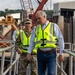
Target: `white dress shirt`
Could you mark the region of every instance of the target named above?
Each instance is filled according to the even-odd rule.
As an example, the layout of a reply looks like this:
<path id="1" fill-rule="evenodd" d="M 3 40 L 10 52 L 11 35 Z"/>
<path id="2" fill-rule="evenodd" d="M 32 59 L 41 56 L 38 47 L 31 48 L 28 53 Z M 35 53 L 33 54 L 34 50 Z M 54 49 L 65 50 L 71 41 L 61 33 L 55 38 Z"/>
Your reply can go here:
<path id="1" fill-rule="evenodd" d="M 16 38 L 15 37 L 17 33 L 16 30 L 13 32 L 12 39 L 14 41 L 16 41 Z"/>
<path id="2" fill-rule="evenodd" d="M 58 44 L 60 52 L 60 56 L 61 55 L 63 54 L 64 46 L 64 40 L 61 32 L 57 24 L 55 22 L 54 24 L 54 33 L 56 34 L 53 34 L 57 37 L 58 41 Z M 30 44 L 28 48 L 28 53 L 31 53 L 35 46 L 34 40 L 35 36 L 35 27 L 32 32 L 32 35 L 30 40 Z M 42 28 L 43 29 L 48 25 L 49 21 L 47 21 L 46 24 L 43 25 Z M 47 51 L 51 49 L 49 48 L 45 48 L 41 50 Z"/>

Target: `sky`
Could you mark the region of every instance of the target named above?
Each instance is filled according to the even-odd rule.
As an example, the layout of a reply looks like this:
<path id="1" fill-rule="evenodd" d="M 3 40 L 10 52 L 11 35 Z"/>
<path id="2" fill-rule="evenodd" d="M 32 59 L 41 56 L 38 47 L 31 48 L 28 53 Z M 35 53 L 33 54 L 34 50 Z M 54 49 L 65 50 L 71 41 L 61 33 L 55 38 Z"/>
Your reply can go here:
<path id="1" fill-rule="evenodd" d="M 4 11 L 6 9 L 21 9 L 20 0 L 0 0 L 0 11 L 3 10 Z M 65 2 L 71 1 L 75 1 L 75 0 L 48 0 L 44 7 L 44 8 L 48 9 L 52 9 L 53 8 L 53 4 L 56 3 L 60 2 L 64 2 L 67 1 Z M 33 5 L 33 7 L 37 8 L 38 4 L 36 0 L 31 0 Z M 41 1 L 42 0 L 40 0 L 40 1 Z M 51 3 L 50 4 L 50 2 L 51 2 Z"/>

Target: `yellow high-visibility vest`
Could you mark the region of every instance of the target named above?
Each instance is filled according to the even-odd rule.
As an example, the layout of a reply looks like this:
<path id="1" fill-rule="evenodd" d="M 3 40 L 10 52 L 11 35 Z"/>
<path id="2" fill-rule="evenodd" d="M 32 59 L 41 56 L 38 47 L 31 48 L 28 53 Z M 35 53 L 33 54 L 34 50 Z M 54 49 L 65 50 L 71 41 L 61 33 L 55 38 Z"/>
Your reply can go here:
<path id="1" fill-rule="evenodd" d="M 23 30 L 20 32 L 20 38 L 21 40 L 20 47 L 23 53 L 27 53 L 29 51 L 27 49 L 30 44 L 30 42 L 31 34 L 28 38 L 27 36 Z M 34 49 L 33 52 L 36 53 L 37 53 L 37 50 Z"/>
<path id="2" fill-rule="evenodd" d="M 43 30 L 41 25 L 37 25 L 36 29 L 34 43 L 35 41 L 35 48 L 56 48 L 57 46 L 57 39 L 55 35 L 54 34 L 54 24 L 50 22 L 44 30 Z"/>
<path id="3" fill-rule="evenodd" d="M 19 34 L 19 30 L 16 30 L 15 40 L 16 39 L 17 39 Z"/>

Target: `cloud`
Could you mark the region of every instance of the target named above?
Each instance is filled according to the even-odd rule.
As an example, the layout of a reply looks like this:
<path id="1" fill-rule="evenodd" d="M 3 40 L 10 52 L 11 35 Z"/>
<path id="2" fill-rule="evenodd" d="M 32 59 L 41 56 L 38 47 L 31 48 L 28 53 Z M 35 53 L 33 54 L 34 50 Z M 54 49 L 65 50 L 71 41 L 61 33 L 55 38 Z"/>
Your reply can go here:
<path id="1" fill-rule="evenodd" d="M 6 8 L 11 9 L 17 9 L 21 8 L 20 1 L 21 0 L 3 0 L 5 1 L 1 0 L 0 1 L 0 10 L 5 10 Z"/>
<path id="2" fill-rule="evenodd" d="M 0 1 L 0 10 L 5 10 L 6 8 L 11 9 L 21 9 L 21 7 L 20 0 L 3 0 L 5 1 L 1 0 Z M 75 1 L 75 0 L 48 0 L 48 1 L 44 7 L 44 8 L 49 9 L 51 9 L 52 8 L 54 3 L 60 2 L 71 1 Z M 38 7 L 38 3 L 37 0 L 31 0 L 32 1 L 32 5 L 35 9 L 36 8 Z M 51 3 L 50 4 L 50 2 L 51 2 Z"/>

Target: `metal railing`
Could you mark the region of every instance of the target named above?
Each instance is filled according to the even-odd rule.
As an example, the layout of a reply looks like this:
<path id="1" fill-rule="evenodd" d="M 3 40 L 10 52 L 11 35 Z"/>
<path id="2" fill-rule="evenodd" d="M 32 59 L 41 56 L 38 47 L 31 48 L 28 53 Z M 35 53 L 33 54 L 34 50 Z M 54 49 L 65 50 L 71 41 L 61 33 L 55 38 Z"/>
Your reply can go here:
<path id="1" fill-rule="evenodd" d="M 71 44 L 71 43 L 65 43 L 65 45 L 68 45 L 68 48 L 66 48 L 64 49 L 64 55 L 65 53 L 69 55 L 67 57 L 69 57 L 69 62 L 66 63 L 69 63 L 69 66 L 67 68 L 69 72 L 69 75 L 75 75 L 75 72 L 74 71 L 75 71 L 75 67 L 72 67 L 75 66 L 74 64 L 73 59 L 75 57 L 75 53 L 74 53 L 74 46 L 75 46 L 75 44 Z M 58 62 L 56 63 L 58 68 L 59 67 L 61 71 L 61 74 L 60 75 L 68 75 L 64 70 L 63 67 L 64 65 L 63 65 L 63 62 L 62 61 L 60 66 Z M 55 74 L 58 75 L 58 74 Z M 73 70 L 74 69 L 74 71 Z M 65 61 L 66 62 L 66 61 Z"/>
<path id="2" fill-rule="evenodd" d="M 18 62 L 20 56 L 19 56 L 15 50 L 15 43 L 12 41 L 7 41 L 11 43 L 11 46 L 4 48 L 0 48 L 0 52 L 1 56 L 0 54 L 1 58 L 1 70 L 0 75 L 6 75 L 8 72 L 8 75 L 12 75 L 12 71 L 13 73 L 13 75 L 19 74 L 18 73 L 18 64 L 19 60 Z M 71 45 L 71 43 L 65 43 L 66 46 L 66 44 L 70 46 L 67 48 L 65 48 L 64 53 L 68 54 L 69 60 L 69 69 L 68 67 L 69 71 L 69 75 L 74 75 L 75 75 L 75 73 L 73 73 L 73 58 L 75 57 L 74 48 L 75 44 Z M 56 65 L 58 68 L 57 67 L 56 70 L 59 70 L 57 69 L 59 68 L 60 69 L 61 73 L 60 75 L 68 75 L 65 71 L 64 68 L 64 64 L 62 61 L 60 66 L 58 62 L 56 64 L 58 65 Z M 7 55 L 6 57 L 6 51 L 10 52 L 9 60 L 6 59 Z M 5 66 L 5 60 L 9 61 L 9 63 L 6 69 L 5 68 L 4 64 Z M 56 75 L 58 75 L 58 73 L 57 72 L 59 71 L 57 71 L 56 71 Z M 0 42 L 2 42 L 1 40 Z M 18 56 L 17 57 L 17 55 L 18 55 Z M 75 69 L 74 68 L 74 70 L 75 70 Z"/>
<path id="3" fill-rule="evenodd" d="M 12 75 L 12 71 L 13 73 L 13 75 L 14 75 L 18 74 L 17 70 L 18 72 L 18 68 L 16 67 L 19 67 L 15 65 L 19 62 L 18 61 L 20 56 L 17 56 L 17 52 L 15 50 L 15 43 L 12 41 L 6 41 L 11 43 L 11 45 L 5 48 L 0 48 L 0 54 L 1 62 L 0 67 L 1 65 L 0 72 L 1 70 L 0 75 L 4 75 L 9 74 L 7 75 Z M 9 63 L 7 67 L 8 68 L 5 68 L 4 64 L 5 66 L 5 61 L 7 61 L 7 58 L 9 62 L 7 63 Z M 5 42 L 1 40 L 0 40 L 0 42 Z"/>

